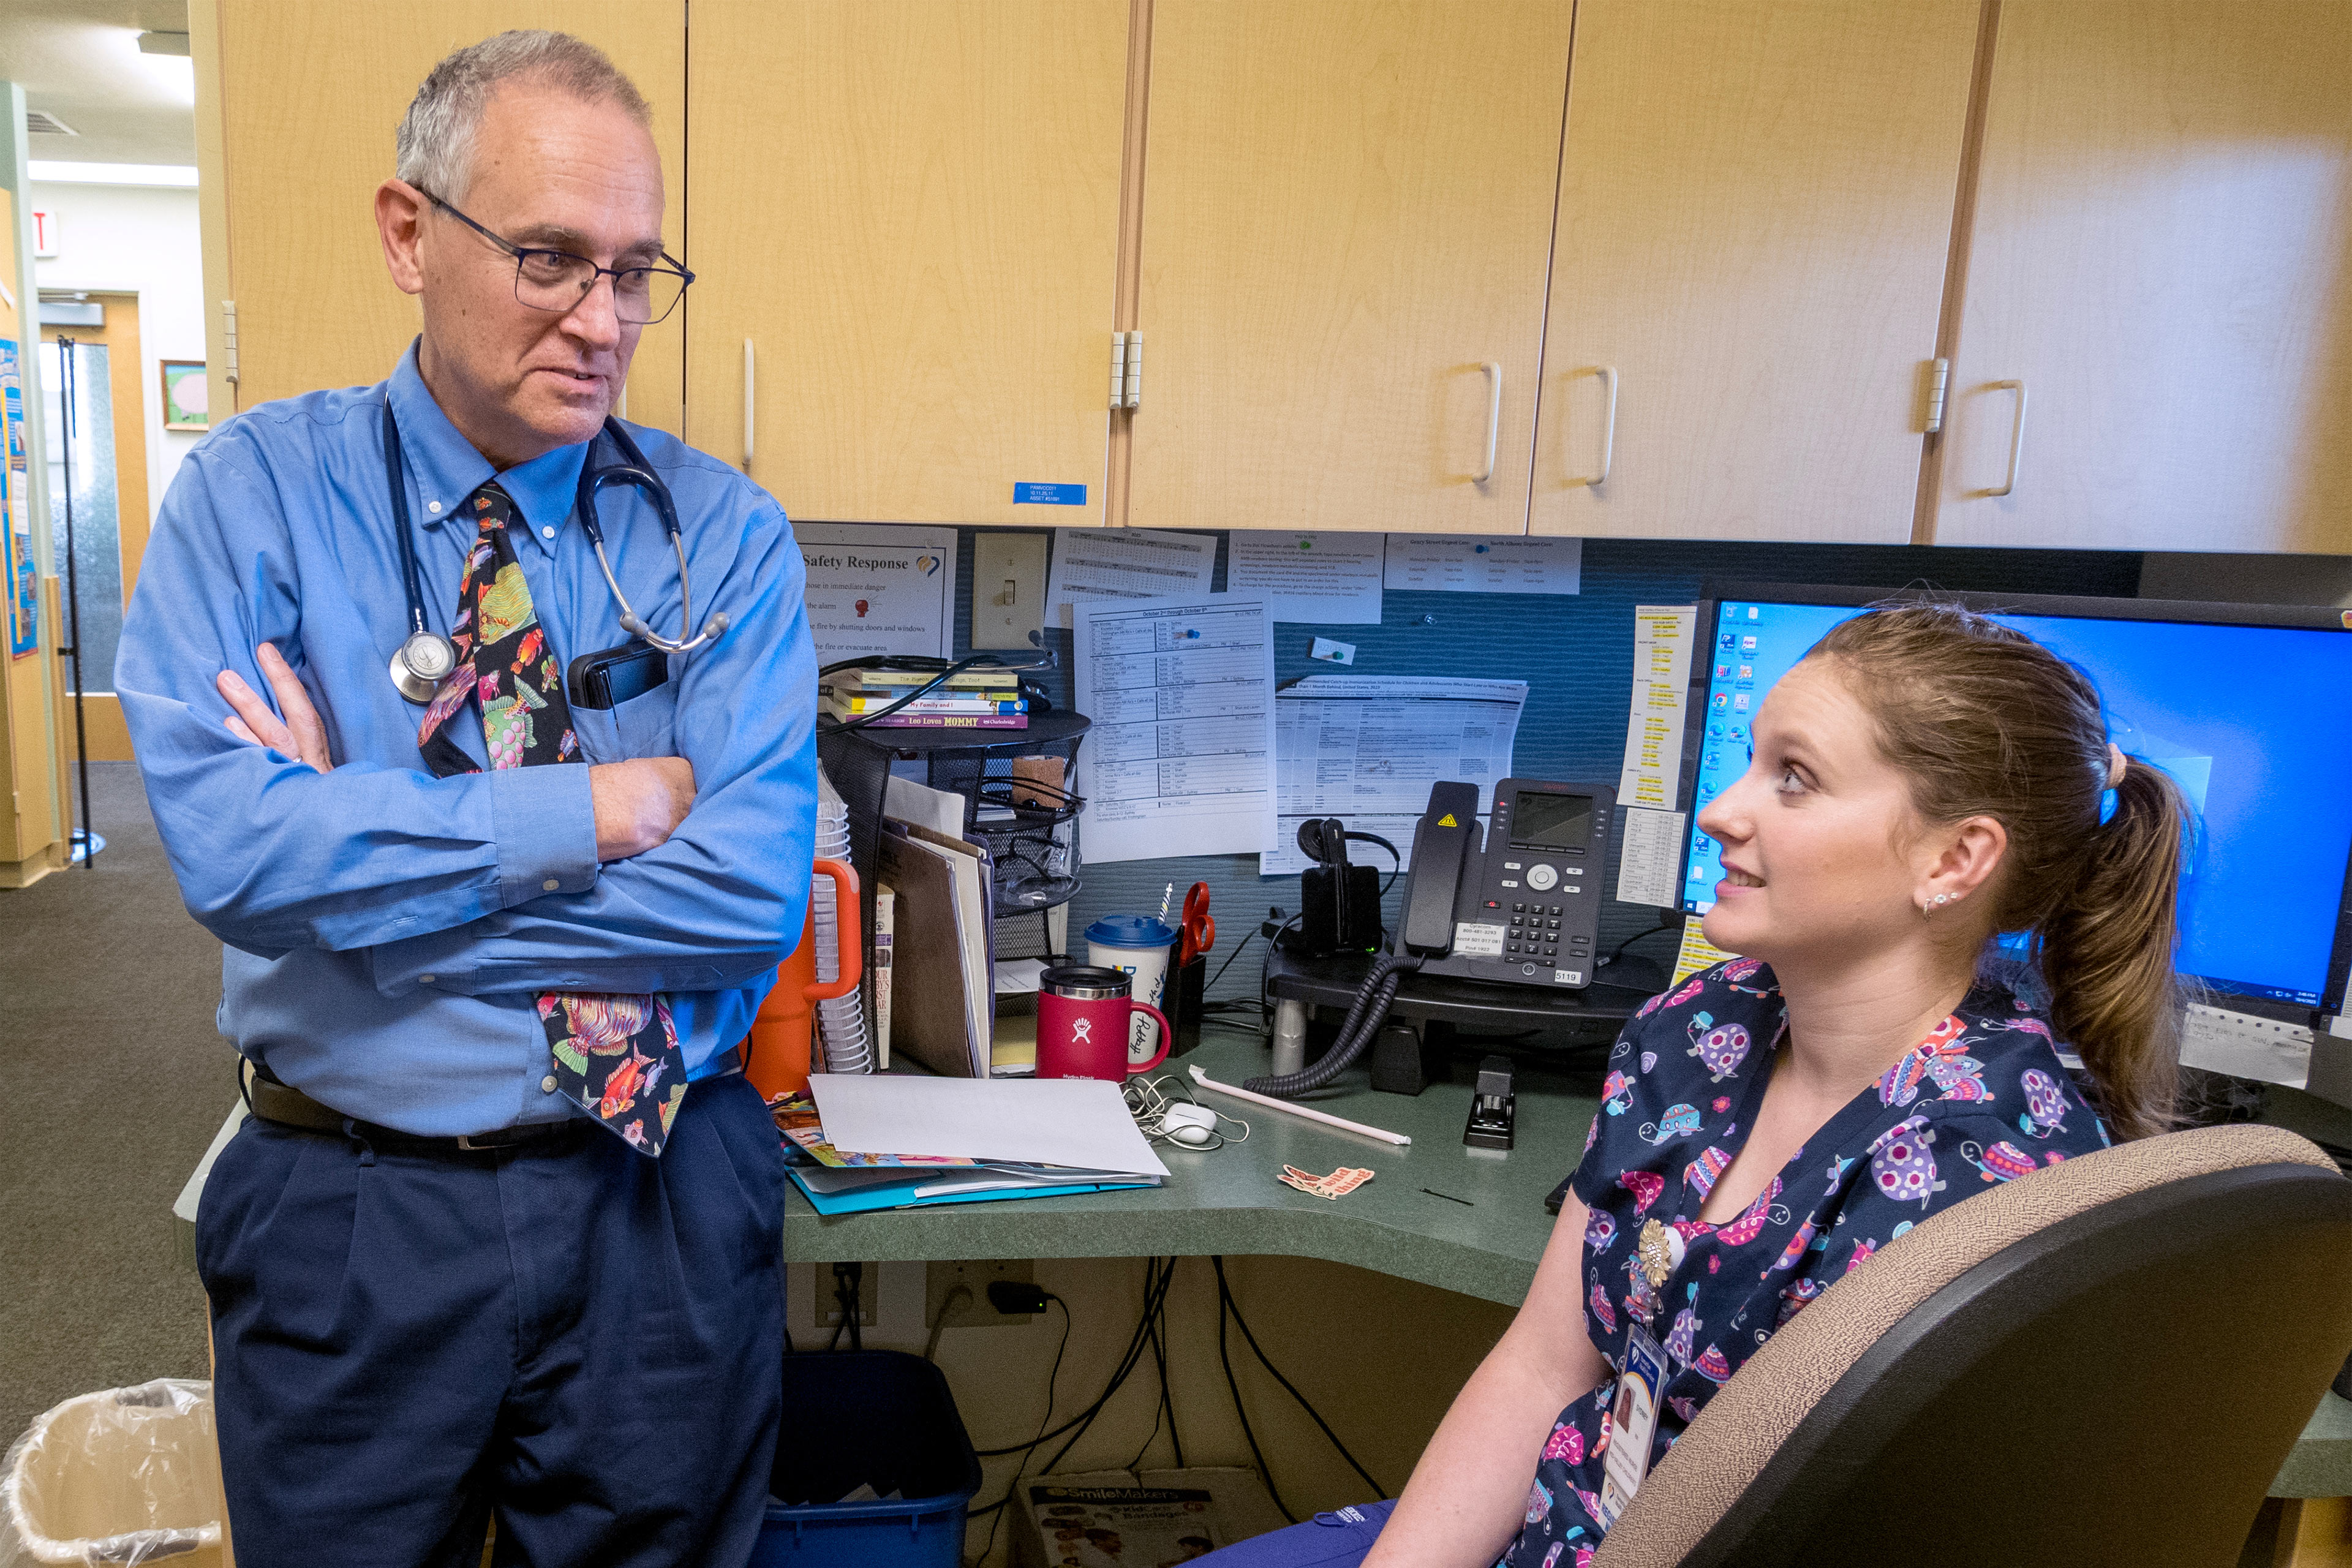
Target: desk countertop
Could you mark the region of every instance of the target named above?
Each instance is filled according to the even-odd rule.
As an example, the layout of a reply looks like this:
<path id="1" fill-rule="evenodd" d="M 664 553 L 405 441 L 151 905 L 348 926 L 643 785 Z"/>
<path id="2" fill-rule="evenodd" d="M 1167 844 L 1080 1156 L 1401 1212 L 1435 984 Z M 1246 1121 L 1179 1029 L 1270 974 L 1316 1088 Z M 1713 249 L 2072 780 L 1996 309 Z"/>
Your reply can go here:
<path id="1" fill-rule="evenodd" d="M 1460 1141 L 1472 1093 L 1473 1065 L 1455 1063 L 1453 1079 L 1413 1098 L 1370 1091 L 1360 1071 L 1302 1103 L 1413 1138 L 1402 1148 L 1203 1092 L 1202 1101 L 1250 1122 L 1248 1141 L 1210 1152 L 1160 1145 L 1171 1176 L 1161 1188 L 887 1211 L 824 1219 L 795 1191 L 789 1196 L 783 1245 L 788 1261 L 887 1261 L 988 1258 L 1292 1255 L 1347 1263 L 1513 1306 L 1524 1297 L 1552 1226 L 1542 1201 L 1576 1163 L 1597 1102 L 1593 1079 L 1519 1069 L 1516 1148 L 1507 1153 L 1466 1149 Z M 1253 1037 L 1213 1037 L 1169 1069 L 1179 1075 L 1196 1063 L 1212 1078 L 1232 1084 L 1264 1071 L 1265 1052 Z M 1375 1179 L 1342 1200 L 1325 1200 L 1292 1190 L 1275 1178 L 1285 1163 L 1322 1174 L 1345 1164 L 1374 1169 Z"/>
<path id="2" fill-rule="evenodd" d="M 795 1192 L 789 1195 L 783 1247 L 788 1261 L 895 1261 L 993 1258 L 1289 1255 L 1347 1263 L 1512 1306 L 1525 1296 L 1552 1223 L 1541 1202 L 1575 1164 L 1597 1102 L 1592 1077 L 1518 1068 L 1517 1145 L 1507 1153 L 1469 1150 L 1460 1141 L 1471 1095 L 1472 1064 L 1455 1062 L 1452 1079 L 1413 1098 L 1372 1092 L 1356 1071 L 1305 1103 L 1414 1139 L 1401 1148 L 1204 1093 L 1201 1099 L 1251 1122 L 1249 1141 L 1213 1152 L 1162 1147 L 1171 1175 L 1163 1187 L 1060 1197 L 877 1212 L 831 1219 L 817 1215 Z M 2279 1497 L 2352 1496 L 2352 1403 L 2326 1393 L 2271 1490 Z M 2273 1088 L 2265 1119 L 2306 1134 L 2352 1144 L 2352 1114 L 2296 1090 Z M 1213 1078 L 1233 1084 L 1264 1070 L 1265 1052 L 1255 1040 L 1224 1035 L 1172 1064 L 1178 1073 L 1197 1063 Z M 1284 1163 L 1322 1173 L 1344 1164 L 1372 1167 L 1376 1179 L 1348 1197 L 1331 1202 L 1290 1190 L 1274 1178 Z"/>

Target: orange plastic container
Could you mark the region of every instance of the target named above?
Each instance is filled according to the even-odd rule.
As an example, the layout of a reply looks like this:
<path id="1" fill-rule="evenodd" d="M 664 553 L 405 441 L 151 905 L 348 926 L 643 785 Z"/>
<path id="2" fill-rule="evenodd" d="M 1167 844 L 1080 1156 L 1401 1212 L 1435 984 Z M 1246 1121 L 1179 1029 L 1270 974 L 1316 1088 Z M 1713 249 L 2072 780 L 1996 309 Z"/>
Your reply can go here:
<path id="1" fill-rule="evenodd" d="M 746 1075 L 766 1101 L 806 1089 L 811 1068 L 814 1021 L 812 1004 L 847 995 L 862 980 L 862 929 L 859 922 L 859 884 L 853 868 L 843 862 L 820 858 L 813 862 L 813 875 L 828 876 L 835 881 L 839 978 L 827 984 L 816 980 L 813 898 L 799 942 L 779 967 L 778 980 L 761 1006 L 745 1043 Z"/>

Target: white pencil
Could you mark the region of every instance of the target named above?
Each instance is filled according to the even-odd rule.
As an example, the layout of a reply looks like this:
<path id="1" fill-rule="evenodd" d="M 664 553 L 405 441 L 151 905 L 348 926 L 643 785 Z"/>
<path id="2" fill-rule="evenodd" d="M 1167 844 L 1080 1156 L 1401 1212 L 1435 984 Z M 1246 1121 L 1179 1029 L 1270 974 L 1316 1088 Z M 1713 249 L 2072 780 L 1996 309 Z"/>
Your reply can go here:
<path id="1" fill-rule="evenodd" d="M 1209 1079 L 1198 1065 L 1190 1067 L 1191 1077 L 1198 1087 L 1239 1100 L 1399 1145 L 1410 1145 L 1413 1141 L 1408 1136 L 1359 1123 L 1313 1109 L 1258 1094 Z"/>

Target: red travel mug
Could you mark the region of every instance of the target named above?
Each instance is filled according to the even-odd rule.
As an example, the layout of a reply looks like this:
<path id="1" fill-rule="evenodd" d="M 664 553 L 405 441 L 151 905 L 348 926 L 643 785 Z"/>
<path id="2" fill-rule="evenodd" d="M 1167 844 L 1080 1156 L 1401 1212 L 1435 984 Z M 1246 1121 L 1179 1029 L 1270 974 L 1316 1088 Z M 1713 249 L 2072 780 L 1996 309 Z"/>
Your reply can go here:
<path id="1" fill-rule="evenodd" d="M 1173 1034 L 1160 1010 L 1132 998 L 1130 976 L 1116 969 L 1073 965 L 1045 969 L 1040 981 L 1035 1076 L 1040 1079 L 1092 1078 L 1120 1083 L 1131 1072 L 1148 1071 L 1164 1060 Z M 1128 1048 L 1134 1013 L 1147 1014 L 1160 1025 L 1159 1049 L 1147 1062 L 1129 1065 Z"/>

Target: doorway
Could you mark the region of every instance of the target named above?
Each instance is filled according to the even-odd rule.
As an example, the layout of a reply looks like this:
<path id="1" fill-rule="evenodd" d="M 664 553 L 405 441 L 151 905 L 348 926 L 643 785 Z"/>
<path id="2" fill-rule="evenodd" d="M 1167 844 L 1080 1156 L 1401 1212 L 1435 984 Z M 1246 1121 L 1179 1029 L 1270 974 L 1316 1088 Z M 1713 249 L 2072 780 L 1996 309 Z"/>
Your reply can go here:
<path id="1" fill-rule="evenodd" d="M 79 648 L 79 663 L 68 659 L 64 678 L 69 696 L 77 692 L 88 756 L 93 761 L 132 761 L 130 738 L 113 687 L 113 668 L 125 614 L 144 552 L 150 527 L 143 382 L 137 294 L 79 290 L 67 298 L 46 292 L 42 303 L 41 384 L 45 407 L 52 530 L 66 624 L 55 629 L 60 644 Z M 79 319 L 67 323 L 52 318 L 69 314 Z M 64 716 L 68 744 L 72 719 Z"/>

